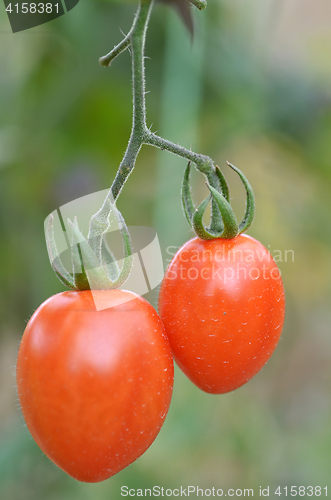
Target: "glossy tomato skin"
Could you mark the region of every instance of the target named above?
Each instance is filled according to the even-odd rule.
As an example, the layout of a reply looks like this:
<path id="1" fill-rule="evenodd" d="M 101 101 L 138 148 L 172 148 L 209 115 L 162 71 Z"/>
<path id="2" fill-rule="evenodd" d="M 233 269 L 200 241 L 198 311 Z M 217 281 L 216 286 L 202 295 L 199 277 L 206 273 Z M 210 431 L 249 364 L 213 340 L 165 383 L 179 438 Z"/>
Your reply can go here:
<path id="1" fill-rule="evenodd" d="M 91 291 L 61 293 L 50 298 L 39 307 L 27 325 L 19 349 L 17 364 L 17 384 L 20 403 L 27 426 L 38 445 L 53 462 L 75 479 L 87 482 L 97 482 L 109 478 L 137 459 L 151 445 L 163 424 L 171 399 L 173 383 L 173 363 L 170 346 L 161 321 L 153 307 L 144 299 L 130 292 L 118 290 L 96 292 L 110 307 L 97 312 Z"/>
<path id="2" fill-rule="evenodd" d="M 285 306 L 284 288 L 279 271 L 270 253 L 260 242 L 246 235 L 240 235 L 232 239 L 218 239 L 206 241 L 196 238 L 189 241 L 177 252 L 168 268 L 160 290 L 159 310 L 176 362 L 189 379 L 205 392 L 217 394 L 229 392 L 239 387 L 251 379 L 265 364 L 273 352 L 279 340 L 284 322 Z"/>

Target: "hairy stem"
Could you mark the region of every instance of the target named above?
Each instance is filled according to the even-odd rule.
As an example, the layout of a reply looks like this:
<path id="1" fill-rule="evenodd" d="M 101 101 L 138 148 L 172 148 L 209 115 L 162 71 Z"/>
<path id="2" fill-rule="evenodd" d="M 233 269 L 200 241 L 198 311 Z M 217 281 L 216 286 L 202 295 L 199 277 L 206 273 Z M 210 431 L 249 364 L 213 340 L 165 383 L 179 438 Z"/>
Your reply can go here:
<path id="1" fill-rule="evenodd" d="M 152 8 L 155 0 L 141 0 L 131 29 L 126 37 L 110 52 L 105 56 L 99 59 L 102 66 L 108 66 L 114 58 L 127 48 L 131 46 L 132 68 L 133 106 L 133 112 L 132 127 L 129 142 L 122 161 L 120 165 L 113 183 L 103 206 L 99 212 L 106 206 L 108 198 L 113 203 L 116 201 L 127 179 L 134 168 L 138 154 L 143 144 L 150 145 L 173 153 L 194 163 L 199 171 L 205 174 L 209 182 L 213 187 L 218 188 L 219 184 L 215 171 L 215 166 L 213 161 L 210 157 L 196 153 L 172 142 L 162 138 L 150 131 L 146 124 L 145 85 L 145 68 L 144 63 L 146 34 Z M 220 211 L 214 202 L 212 206 L 214 224 L 218 226 L 217 221 L 220 220 Z M 206 3 L 197 1 L 200 7 Z"/>
<path id="2" fill-rule="evenodd" d="M 131 31 L 130 29 L 129 38 L 131 47 L 132 63 L 133 108 L 133 117 L 131 134 L 127 148 L 111 188 L 111 192 L 114 202 L 117 199 L 123 186 L 135 165 L 136 159 L 143 143 L 143 138 L 145 134 L 146 126 L 145 95 L 145 77 L 144 58 L 146 34 L 151 11 L 153 6 L 154 0 L 144 1 L 140 3 Z"/>
<path id="3" fill-rule="evenodd" d="M 111 62 L 120 54 L 129 47 L 130 43 L 130 32 L 125 38 L 106 55 L 100 58 L 99 60 L 99 64 L 104 67 L 106 67 L 110 66 Z"/>
<path id="4" fill-rule="evenodd" d="M 166 150 L 171 152 L 190 161 L 194 162 L 200 172 L 205 173 L 215 169 L 212 159 L 207 156 L 198 154 L 179 145 L 177 145 L 167 140 L 162 138 L 151 132 L 148 129 L 144 139 L 144 143 L 160 148 L 162 150 Z"/>

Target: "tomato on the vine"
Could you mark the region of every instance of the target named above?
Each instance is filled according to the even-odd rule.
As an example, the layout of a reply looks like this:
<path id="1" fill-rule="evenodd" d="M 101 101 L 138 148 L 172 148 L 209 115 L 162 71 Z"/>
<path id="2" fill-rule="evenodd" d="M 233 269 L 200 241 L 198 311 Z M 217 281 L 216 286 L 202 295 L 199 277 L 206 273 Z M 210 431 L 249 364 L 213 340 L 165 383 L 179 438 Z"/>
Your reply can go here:
<path id="1" fill-rule="evenodd" d="M 275 349 L 281 334 L 285 311 L 284 289 L 280 273 L 270 253 L 260 242 L 246 235 L 240 235 L 232 239 L 223 239 L 203 240 L 196 238 L 189 241 L 176 253 L 166 273 L 160 290 L 159 311 L 176 361 L 185 374 L 201 389 L 209 393 L 224 393 L 236 389 L 251 379 L 265 364 Z"/>
<path id="2" fill-rule="evenodd" d="M 100 294 L 103 301 L 107 301 L 108 308 L 97 312 L 91 291 L 66 292 L 53 296 L 42 304 L 33 315 L 26 328 L 19 349 L 17 365 L 17 384 L 20 403 L 27 426 L 38 445 L 53 462 L 75 479 L 88 482 L 97 482 L 109 478 L 137 459 L 153 442 L 163 424 L 171 399 L 173 384 L 173 361 L 169 344 L 161 321 L 155 310 L 146 300 L 131 292 L 119 290 L 93 291 L 93 295 Z"/>

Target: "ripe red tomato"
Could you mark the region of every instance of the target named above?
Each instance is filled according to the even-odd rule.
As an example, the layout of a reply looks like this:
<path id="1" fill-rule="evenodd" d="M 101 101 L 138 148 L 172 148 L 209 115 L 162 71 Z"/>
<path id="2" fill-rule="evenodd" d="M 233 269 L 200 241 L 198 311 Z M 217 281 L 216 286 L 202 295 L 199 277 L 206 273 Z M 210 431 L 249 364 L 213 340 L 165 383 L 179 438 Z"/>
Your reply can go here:
<path id="1" fill-rule="evenodd" d="M 109 478 L 130 464 L 147 450 L 158 434 L 167 413 L 171 398 L 173 383 L 173 362 L 170 347 L 161 321 L 155 310 L 146 300 L 131 292 L 119 290 L 92 292 L 102 295 L 102 299 L 108 301 L 109 308 L 97 312 L 91 291 L 61 293 L 50 298 L 39 307 L 27 325 L 19 349 L 17 365 L 17 381 L 19 400 L 27 426 L 38 445 L 53 462 L 75 479 L 87 482 L 97 482 Z M 123 297 L 133 299 L 120 304 Z"/>
<path id="2" fill-rule="evenodd" d="M 166 273 L 160 290 L 159 311 L 176 361 L 185 374 L 201 389 L 209 393 L 224 393 L 236 389 L 251 379 L 265 364 L 277 345 L 282 329 L 285 311 L 284 289 L 279 271 L 270 253 L 260 242 L 246 235 L 240 235 L 232 239 L 217 239 L 205 241 L 197 238 L 188 241 L 175 255 Z"/>

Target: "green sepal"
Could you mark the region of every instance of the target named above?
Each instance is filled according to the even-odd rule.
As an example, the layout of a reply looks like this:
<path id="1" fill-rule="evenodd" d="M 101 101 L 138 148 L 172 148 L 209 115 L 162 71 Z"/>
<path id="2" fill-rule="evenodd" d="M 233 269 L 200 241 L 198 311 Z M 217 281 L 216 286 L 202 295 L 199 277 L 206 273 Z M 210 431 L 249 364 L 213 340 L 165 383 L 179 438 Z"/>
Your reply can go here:
<path id="1" fill-rule="evenodd" d="M 224 176 L 221 170 L 217 165 L 215 171 L 220 184 L 222 193 L 227 202 L 229 202 L 229 190 L 228 185 Z"/>
<path id="2" fill-rule="evenodd" d="M 239 234 L 243 232 L 250 226 L 253 221 L 255 212 L 255 199 L 252 187 L 251 186 L 247 179 L 241 171 L 236 167 L 230 163 L 226 162 L 228 166 L 234 170 L 240 177 L 244 185 L 246 192 L 247 197 L 246 204 L 246 209 L 245 214 L 243 219 L 239 225 Z"/>
<path id="3" fill-rule="evenodd" d="M 72 223 L 68 218 L 68 225 L 72 238 L 72 256 L 73 270 L 76 288 L 80 290 L 93 289 L 109 289 L 113 287 L 113 283 L 109 278 L 104 268 L 99 263 L 93 251 L 79 229 L 76 217 Z"/>
<path id="4" fill-rule="evenodd" d="M 80 242 L 84 239 L 79 230 L 78 223 L 75 217 L 73 223 L 69 218 L 67 221 L 68 228 L 70 236 L 71 249 L 71 253 L 72 269 L 74 280 L 76 290 L 89 290 L 90 288 L 89 282 L 86 275 L 84 262 L 81 249 Z"/>
<path id="5" fill-rule="evenodd" d="M 113 282 L 118 278 L 120 271 L 118 264 L 113 253 L 109 247 L 107 242 L 103 236 L 102 243 L 102 263 L 105 268 L 106 268 L 107 272 L 108 275 L 112 282 Z"/>
<path id="6" fill-rule="evenodd" d="M 63 276 L 53 265 L 52 267 L 56 275 L 62 283 L 63 284 L 72 290 L 76 290 L 75 283 L 74 285 L 74 280 L 72 280 L 72 283 L 66 280 Z"/>
<path id="7" fill-rule="evenodd" d="M 207 186 L 211 192 L 211 194 L 216 202 L 220 210 L 222 217 L 224 228 L 221 234 L 217 236 L 225 239 L 229 239 L 233 238 L 238 235 L 238 225 L 233 211 L 231 206 L 221 193 L 220 193 L 214 188 L 207 183 Z"/>
<path id="8" fill-rule="evenodd" d="M 133 262 L 133 249 L 130 234 L 123 217 L 121 213 L 117 210 L 114 205 L 115 214 L 118 219 L 118 223 L 123 241 L 124 259 L 123 265 L 119 275 L 117 279 L 113 283 L 112 288 L 117 288 L 121 286 L 128 278 L 132 268 Z"/>
<path id="9" fill-rule="evenodd" d="M 191 227 L 192 227 L 192 221 L 195 210 L 190 188 L 190 180 L 191 162 L 187 162 L 189 163 L 185 169 L 182 185 L 182 204 L 185 215 Z"/>
<path id="10" fill-rule="evenodd" d="M 192 225 L 194 230 L 196 234 L 200 239 L 206 240 L 215 239 L 220 235 L 208 231 L 205 227 L 203 223 L 203 217 L 206 209 L 212 197 L 210 194 L 199 206 L 196 210 L 193 216 L 192 221 Z"/>
<path id="11" fill-rule="evenodd" d="M 111 203 L 110 199 L 106 198 L 102 208 L 91 218 L 88 237 L 88 243 L 92 249 L 96 252 L 100 263 L 106 271 L 108 279 L 112 284 L 107 288 L 118 288 L 125 282 L 129 275 L 133 264 L 133 250 L 129 232 L 122 215 L 115 204 Z M 123 265 L 120 272 L 119 268 L 113 255 L 104 239 L 104 237 L 111 225 L 109 219 L 112 212 L 115 214 L 123 241 L 124 259 Z"/>
<path id="12" fill-rule="evenodd" d="M 50 214 L 48 220 L 46 228 L 46 244 L 51 265 L 55 273 L 62 283 L 66 286 L 71 289 L 75 289 L 75 285 L 73 277 L 68 272 L 64 266 L 59 255 L 56 244 L 55 240 L 54 231 L 54 221 L 53 214 Z"/>

